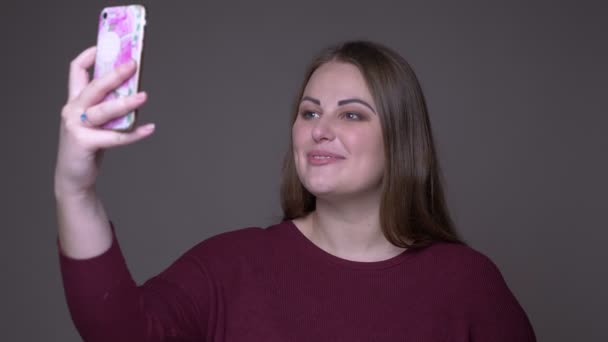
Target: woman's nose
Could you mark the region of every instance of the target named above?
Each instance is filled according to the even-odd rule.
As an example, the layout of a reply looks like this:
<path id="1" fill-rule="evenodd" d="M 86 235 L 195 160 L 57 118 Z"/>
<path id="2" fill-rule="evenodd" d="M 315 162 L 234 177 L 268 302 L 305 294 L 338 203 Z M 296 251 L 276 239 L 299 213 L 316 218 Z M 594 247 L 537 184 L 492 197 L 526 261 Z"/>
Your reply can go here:
<path id="1" fill-rule="evenodd" d="M 324 140 L 330 141 L 334 139 L 335 135 L 334 130 L 329 119 L 330 118 L 322 117 L 317 119 L 314 126 L 312 130 L 312 137 L 315 142 L 321 142 Z"/>

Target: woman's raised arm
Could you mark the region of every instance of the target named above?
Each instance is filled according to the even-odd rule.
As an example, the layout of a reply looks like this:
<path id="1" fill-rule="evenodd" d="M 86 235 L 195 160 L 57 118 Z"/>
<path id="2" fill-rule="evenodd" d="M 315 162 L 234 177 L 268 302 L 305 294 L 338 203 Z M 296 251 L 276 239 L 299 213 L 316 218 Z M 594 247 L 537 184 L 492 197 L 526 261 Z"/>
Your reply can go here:
<path id="1" fill-rule="evenodd" d="M 118 146 L 131 144 L 153 134 L 154 124 L 143 125 L 130 132 L 119 132 L 100 128 L 102 124 L 114 118 L 122 116 L 142 105 L 146 100 L 146 93 L 104 101 L 106 94 L 118 87 L 136 71 L 135 62 L 124 64 L 102 77 L 89 82 L 88 69 L 94 64 L 96 48 L 89 48 L 72 61 L 70 69 L 68 102 L 63 106 L 54 187 L 58 214 L 60 262 L 67 303 L 75 325 L 84 341 L 160 341 L 170 337 L 182 340 L 200 340 L 201 332 L 198 319 L 204 319 L 209 298 L 206 288 L 208 280 L 196 258 L 184 256 L 162 273 L 138 287 L 132 278 L 113 233 L 112 228 L 101 201 L 94 190 L 104 150 Z"/>
<path id="2" fill-rule="evenodd" d="M 102 102 L 106 94 L 128 79 L 136 70 L 135 62 L 125 63 L 101 78 L 90 81 L 87 69 L 93 65 L 97 48 L 91 47 L 83 52 L 71 62 L 69 74 L 68 99 L 62 110 L 58 152 L 55 172 L 54 185 L 58 219 L 59 241 L 62 252 L 67 256 L 76 259 L 85 259 L 99 255 L 110 247 L 112 240 L 110 225 L 102 203 L 96 194 L 95 186 L 104 150 L 113 147 L 131 144 L 152 134 L 155 128 L 152 123 L 138 127 L 133 132 L 120 132 L 103 129 L 98 127 L 113 118 L 121 116 L 142 105 L 146 100 L 147 95 L 143 92 L 127 97 Z"/>

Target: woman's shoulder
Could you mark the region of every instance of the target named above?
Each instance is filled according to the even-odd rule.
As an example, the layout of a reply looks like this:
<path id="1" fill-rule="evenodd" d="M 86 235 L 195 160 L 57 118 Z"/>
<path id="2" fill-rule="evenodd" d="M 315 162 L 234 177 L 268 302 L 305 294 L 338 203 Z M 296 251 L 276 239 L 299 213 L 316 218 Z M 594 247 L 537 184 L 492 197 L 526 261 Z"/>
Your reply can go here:
<path id="1" fill-rule="evenodd" d="M 434 284 L 439 284 L 440 289 L 452 298 L 458 298 L 459 306 L 474 314 L 490 313 L 496 310 L 502 310 L 510 317 L 526 317 L 526 316 L 495 262 L 485 254 L 465 244 L 439 242 L 427 247 L 419 253 L 420 275 Z"/>
<path id="2" fill-rule="evenodd" d="M 433 279 L 440 288 L 435 293 L 446 293 L 456 308 L 471 320 L 471 333 L 474 340 L 485 340 L 499 336 L 506 341 L 535 341 L 534 332 L 525 312 L 509 287 L 497 265 L 485 254 L 467 245 L 450 243 L 436 243 L 426 248 L 426 257 L 429 261 L 428 267 L 434 267 Z"/>
<path id="3" fill-rule="evenodd" d="M 201 244 L 210 245 L 216 245 L 221 246 L 227 244 L 243 244 L 250 245 L 254 242 L 263 242 L 274 238 L 288 228 L 287 222 L 281 222 L 267 226 L 252 226 L 233 229 L 214 235 L 201 242 Z"/>
<path id="4" fill-rule="evenodd" d="M 456 264 L 467 263 L 475 265 L 484 265 L 488 263 L 492 263 L 491 259 L 485 254 L 465 243 L 457 243 L 440 241 L 436 241 L 427 246 L 422 249 L 420 254 L 428 259 L 433 260 L 433 259 L 444 262 L 450 262 L 450 260 Z"/>
<path id="5" fill-rule="evenodd" d="M 424 248 L 420 251 L 414 253 L 420 265 L 428 269 L 434 270 L 452 278 L 452 281 L 462 281 L 463 283 L 470 284 L 470 280 L 475 279 L 493 283 L 504 283 L 503 277 L 498 267 L 492 259 L 485 254 L 470 246 L 462 243 L 434 242 L 429 246 Z"/>
<path id="6" fill-rule="evenodd" d="M 210 259 L 209 258 L 226 260 L 227 258 L 242 257 L 266 251 L 278 242 L 282 241 L 281 237 L 288 228 L 286 222 L 282 222 L 265 227 L 257 226 L 244 227 L 223 232 L 212 236 L 202 241 L 189 250 L 186 254 L 200 258 Z"/>

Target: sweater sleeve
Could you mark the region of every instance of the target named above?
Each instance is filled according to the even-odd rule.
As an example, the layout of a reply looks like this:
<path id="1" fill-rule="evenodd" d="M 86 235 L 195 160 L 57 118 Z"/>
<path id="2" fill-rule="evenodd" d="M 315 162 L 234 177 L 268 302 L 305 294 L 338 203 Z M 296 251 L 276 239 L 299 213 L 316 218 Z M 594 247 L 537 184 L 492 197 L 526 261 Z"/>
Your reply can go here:
<path id="1" fill-rule="evenodd" d="M 470 324 L 470 341 L 475 342 L 535 342 L 536 338 L 531 324 L 525 312 L 511 292 L 498 268 L 491 260 L 484 256 L 476 272 L 477 281 L 471 286 L 468 306 L 471 317 Z"/>
<path id="2" fill-rule="evenodd" d="M 59 248 L 60 265 L 67 304 L 74 323 L 84 341 L 161 341 L 174 338 L 181 341 L 204 340 L 206 323 L 209 312 L 210 291 L 209 280 L 203 266 L 192 250 L 182 256 L 163 272 L 147 281 L 141 286 L 136 285 L 127 267 L 112 226 L 113 242 L 109 250 L 96 257 L 83 260 L 72 259 L 63 254 Z"/>

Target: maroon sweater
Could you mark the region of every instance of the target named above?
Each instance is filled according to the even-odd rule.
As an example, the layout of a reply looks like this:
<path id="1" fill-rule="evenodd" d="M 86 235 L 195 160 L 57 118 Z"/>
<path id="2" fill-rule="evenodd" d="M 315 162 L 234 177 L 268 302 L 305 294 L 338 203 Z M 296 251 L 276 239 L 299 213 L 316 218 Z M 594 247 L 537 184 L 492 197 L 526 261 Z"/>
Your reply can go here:
<path id="1" fill-rule="evenodd" d="M 322 250 L 305 237 L 290 220 L 267 228 L 248 228 L 221 234 L 203 241 L 187 252 L 163 272 L 139 286 L 135 284 L 127 268 L 116 239 L 109 250 L 100 256 L 85 260 L 73 260 L 60 253 L 60 260 L 67 302 L 76 327 L 85 341 L 349 341 L 459 341 L 535 341 L 534 332 L 525 313 L 507 286 L 498 269 L 487 257 L 464 245 L 439 243 L 417 250 L 410 249 L 393 258 L 377 262 L 355 262 L 339 258 Z"/>

